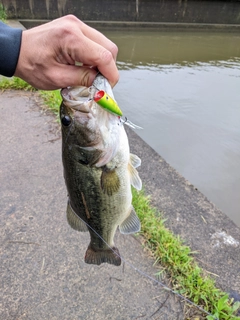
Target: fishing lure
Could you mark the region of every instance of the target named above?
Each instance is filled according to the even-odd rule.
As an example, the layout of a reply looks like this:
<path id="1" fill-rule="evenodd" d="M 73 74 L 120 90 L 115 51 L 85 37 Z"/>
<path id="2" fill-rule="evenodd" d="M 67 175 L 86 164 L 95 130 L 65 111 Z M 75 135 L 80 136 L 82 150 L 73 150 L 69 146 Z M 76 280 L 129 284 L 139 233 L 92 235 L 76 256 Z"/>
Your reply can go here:
<path id="1" fill-rule="evenodd" d="M 125 117 L 125 119 L 124 121 L 121 117 L 123 114 L 121 110 L 116 101 L 109 96 L 104 90 L 100 90 L 94 86 L 94 88 L 98 90 L 94 95 L 93 98 L 94 101 L 103 108 L 110 113 L 119 117 L 121 123 L 127 125 L 133 129 L 142 129 L 142 128 L 136 125 L 129 120 Z M 90 86 L 90 94 L 91 92 L 92 86 L 91 88 Z"/>
<path id="2" fill-rule="evenodd" d="M 117 103 L 104 91 L 102 90 L 96 92 L 93 99 L 94 99 L 94 101 L 109 112 L 113 114 L 118 116 L 122 116 L 123 114 Z"/>

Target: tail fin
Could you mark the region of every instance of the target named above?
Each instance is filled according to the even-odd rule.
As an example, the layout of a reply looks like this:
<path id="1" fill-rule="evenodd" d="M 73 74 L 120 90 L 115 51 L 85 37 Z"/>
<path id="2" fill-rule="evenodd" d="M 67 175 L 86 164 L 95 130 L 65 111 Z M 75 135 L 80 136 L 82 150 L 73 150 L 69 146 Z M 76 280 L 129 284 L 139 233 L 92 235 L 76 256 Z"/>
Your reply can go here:
<path id="1" fill-rule="evenodd" d="M 111 249 L 100 249 L 96 251 L 89 245 L 85 255 L 85 263 L 90 264 L 94 264 L 99 265 L 102 263 L 107 263 L 119 266 L 121 265 L 121 260 L 118 249 L 115 247 L 113 247 L 111 251 Z"/>

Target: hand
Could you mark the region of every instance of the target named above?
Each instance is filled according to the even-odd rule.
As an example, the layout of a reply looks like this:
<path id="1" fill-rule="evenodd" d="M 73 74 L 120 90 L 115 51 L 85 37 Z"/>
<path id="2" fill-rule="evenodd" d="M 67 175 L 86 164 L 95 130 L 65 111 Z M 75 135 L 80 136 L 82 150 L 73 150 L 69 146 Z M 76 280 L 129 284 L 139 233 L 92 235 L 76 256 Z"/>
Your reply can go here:
<path id="1" fill-rule="evenodd" d="M 98 31 L 88 26 L 74 16 L 69 15 L 31 29 L 23 31 L 20 53 L 16 70 L 14 75 L 23 79 L 38 89 L 51 90 L 62 88 L 69 86 L 90 86 L 95 78 L 98 70 L 106 77 L 112 86 L 116 84 L 119 78 L 118 71 L 116 65 L 116 59 L 118 50 L 117 46 Z M 75 66 L 76 61 L 82 63 L 82 66 Z"/>

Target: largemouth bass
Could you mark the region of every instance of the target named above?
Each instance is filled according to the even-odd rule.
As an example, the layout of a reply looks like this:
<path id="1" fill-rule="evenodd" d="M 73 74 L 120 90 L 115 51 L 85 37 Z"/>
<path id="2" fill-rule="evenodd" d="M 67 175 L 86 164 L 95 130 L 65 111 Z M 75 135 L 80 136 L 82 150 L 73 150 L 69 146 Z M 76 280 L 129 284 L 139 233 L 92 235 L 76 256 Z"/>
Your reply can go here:
<path id="1" fill-rule="evenodd" d="M 107 263 L 119 266 L 121 262 L 120 254 L 114 243 L 114 236 L 118 226 L 122 234 L 137 233 L 140 229 L 140 222 L 132 206 L 131 184 L 139 191 L 143 185 L 136 169 L 142 162 L 136 155 L 130 154 L 128 139 L 124 127 L 123 121 L 120 117 L 110 113 L 97 104 L 93 99 L 95 94 L 99 90 L 103 90 L 114 100 L 113 93 L 110 84 L 100 73 L 94 81 L 93 86 L 89 88 L 83 87 L 66 88 L 61 91 L 63 101 L 60 107 L 60 115 L 62 130 L 62 156 L 64 171 L 64 176 L 68 194 L 67 217 L 68 222 L 73 229 L 80 231 L 89 231 L 91 240 L 85 255 L 85 262 L 91 264 Z"/>

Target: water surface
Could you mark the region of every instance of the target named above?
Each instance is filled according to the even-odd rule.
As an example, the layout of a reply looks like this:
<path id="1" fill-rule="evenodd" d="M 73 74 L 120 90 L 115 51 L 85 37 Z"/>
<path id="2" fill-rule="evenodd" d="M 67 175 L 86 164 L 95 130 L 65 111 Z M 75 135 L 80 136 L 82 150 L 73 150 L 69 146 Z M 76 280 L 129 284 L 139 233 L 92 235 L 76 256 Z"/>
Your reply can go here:
<path id="1" fill-rule="evenodd" d="M 121 78 L 115 89 L 115 96 L 124 113 L 134 122 L 145 129 L 136 132 L 169 163 L 180 173 L 201 191 L 236 223 L 240 226 L 240 168 L 240 37 L 236 33 L 192 32 L 181 32 L 171 31 L 167 32 L 143 31 L 132 32 L 128 31 L 103 32 L 119 46 L 119 54 L 118 58 Z"/>

